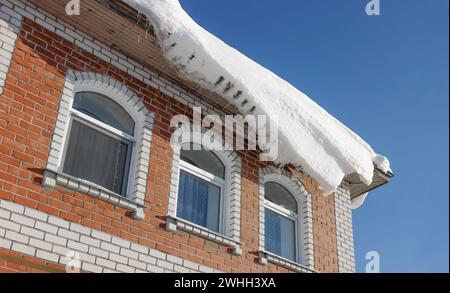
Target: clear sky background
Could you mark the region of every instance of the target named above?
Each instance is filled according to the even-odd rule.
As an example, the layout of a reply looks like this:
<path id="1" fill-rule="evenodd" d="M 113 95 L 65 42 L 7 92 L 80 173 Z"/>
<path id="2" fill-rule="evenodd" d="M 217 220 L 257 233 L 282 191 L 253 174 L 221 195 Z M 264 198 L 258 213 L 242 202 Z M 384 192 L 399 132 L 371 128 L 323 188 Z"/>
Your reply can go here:
<path id="1" fill-rule="evenodd" d="M 182 5 L 198 23 L 229 44 L 292 83 L 369 142 L 376 151 L 389 157 L 396 175 L 392 183 L 371 193 L 364 206 L 354 212 L 354 231 L 358 272 L 365 272 L 365 254 L 372 250 L 380 252 L 382 272 L 449 272 L 449 128 L 449 93 L 448 0 L 381 0 L 381 16 L 366 16 L 365 11 L 366 0 L 182 0 Z"/>

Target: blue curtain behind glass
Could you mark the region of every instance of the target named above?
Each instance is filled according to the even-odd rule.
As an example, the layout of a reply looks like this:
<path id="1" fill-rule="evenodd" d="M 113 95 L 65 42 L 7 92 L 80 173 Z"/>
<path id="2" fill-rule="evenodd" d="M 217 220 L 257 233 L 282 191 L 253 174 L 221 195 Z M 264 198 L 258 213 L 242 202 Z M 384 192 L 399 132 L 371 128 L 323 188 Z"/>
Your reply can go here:
<path id="1" fill-rule="evenodd" d="M 265 246 L 266 251 L 273 253 L 284 258 L 288 259 L 292 261 L 296 261 L 296 241 L 295 222 L 283 216 L 268 209 L 265 209 Z"/>
<path id="2" fill-rule="evenodd" d="M 207 183 L 181 170 L 180 176 L 178 200 L 177 216 L 188 221 L 203 227 L 207 227 L 207 221 L 208 193 L 209 187 Z"/>
<path id="3" fill-rule="evenodd" d="M 275 213 L 270 210 L 266 209 L 265 212 L 265 248 L 267 251 L 281 256 L 281 233 L 280 229 L 281 225 L 280 221 L 280 217 Z"/>

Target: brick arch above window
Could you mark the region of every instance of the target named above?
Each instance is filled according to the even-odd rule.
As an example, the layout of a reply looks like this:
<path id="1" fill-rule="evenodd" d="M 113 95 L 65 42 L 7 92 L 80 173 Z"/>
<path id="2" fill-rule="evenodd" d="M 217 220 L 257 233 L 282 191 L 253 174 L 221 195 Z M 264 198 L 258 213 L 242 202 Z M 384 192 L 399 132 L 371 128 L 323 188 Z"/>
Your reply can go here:
<path id="1" fill-rule="evenodd" d="M 58 185 L 97 197 L 103 200 L 117 204 L 132 211 L 135 219 L 144 219 L 144 206 L 151 147 L 152 131 L 154 123 L 154 114 L 148 110 L 141 99 L 125 85 L 108 76 L 85 72 L 68 72 L 60 103 L 56 125 L 53 136 L 44 178 L 44 187 L 53 188 Z M 76 92 L 88 91 L 104 95 L 124 108 L 133 119 L 135 123 L 135 129 L 134 138 L 135 142 L 131 159 L 129 189 L 126 197 L 119 196 L 106 190 L 100 189 L 65 175 L 61 171 L 61 164 L 69 126 L 70 112 Z"/>
<path id="2" fill-rule="evenodd" d="M 259 213 L 260 226 L 259 230 L 260 262 L 265 265 L 268 261 L 302 272 L 310 270 L 314 270 L 314 257 L 313 234 L 312 207 L 312 202 L 311 195 L 299 180 L 286 170 L 273 167 L 267 167 L 260 170 L 259 199 L 260 208 Z M 277 256 L 268 254 L 265 250 L 265 184 L 269 182 L 277 183 L 287 189 L 296 200 L 298 204 L 298 220 L 300 224 L 300 233 L 299 237 L 300 245 L 300 263 L 294 263 L 277 257 Z"/>

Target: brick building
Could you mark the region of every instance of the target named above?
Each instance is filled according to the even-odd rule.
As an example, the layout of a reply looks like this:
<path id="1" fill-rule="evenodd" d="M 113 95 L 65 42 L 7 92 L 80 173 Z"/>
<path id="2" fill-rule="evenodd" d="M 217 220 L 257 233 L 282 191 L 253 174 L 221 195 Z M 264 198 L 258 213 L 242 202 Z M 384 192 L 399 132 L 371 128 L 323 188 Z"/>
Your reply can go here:
<path id="1" fill-rule="evenodd" d="M 82 0 L 80 16 L 68 16 L 65 9 L 67 0 L 0 0 L 0 272 L 60 272 L 75 259 L 84 272 L 353 272 L 355 268 L 352 225 L 352 200 L 389 181 L 390 175 L 376 169 L 372 184 L 367 186 L 354 174 L 347 176 L 338 191 L 325 197 L 318 183 L 307 174 L 292 166 L 280 167 L 260 161 L 257 151 L 204 152 L 201 156 L 172 147 L 170 141 L 173 130 L 170 124 L 172 117 L 182 114 L 192 117 L 192 107 L 200 106 L 206 114 L 236 114 L 237 110 L 218 95 L 180 78 L 163 57 L 149 20 L 121 1 Z M 206 207 L 198 208 L 186 190 L 193 187 L 204 190 L 195 200 L 209 199 Z M 184 200 L 184 206 L 194 206 L 190 211 L 181 207 L 180 200 Z M 80 137 L 89 138 L 90 144 L 82 141 Z"/>

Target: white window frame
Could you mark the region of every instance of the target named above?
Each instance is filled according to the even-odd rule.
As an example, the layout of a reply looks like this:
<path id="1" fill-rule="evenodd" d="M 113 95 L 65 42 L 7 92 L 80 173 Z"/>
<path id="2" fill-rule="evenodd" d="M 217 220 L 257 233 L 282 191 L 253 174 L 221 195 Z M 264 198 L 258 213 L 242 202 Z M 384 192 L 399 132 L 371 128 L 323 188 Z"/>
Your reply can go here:
<path id="1" fill-rule="evenodd" d="M 218 178 L 217 183 L 224 183 L 221 195 L 221 221 L 222 221 L 220 233 L 215 232 L 208 229 L 191 223 L 177 217 L 177 212 L 180 172 L 183 170 L 190 169 L 196 171 L 195 166 L 189 166 L 189 163 L 181 160 L 181 152 L 182 146 L 176 142 L 173 146 L 173 153 L 171 183 L 167 216 L 166 229 L 171 232 L 184 231 L 228 247 L 232 248 L 231 254 L 236 255 L 242 255 L 242 243 L 240 242 L 241 234 L 241 172 L 241 159 L 237 153 L 231 150 L 217 151 L 209 150 L 218 158 L 225 168 L 225 177 L 224 182 Z M 214 179 L 215 176 L 211 174 L 208 175 L 203 173 L 207 171 L 201 170 L 198 174 Z"/>
<path id="2" fill-rule="evenodd" d="M 260 204 L 259 217 L 260 222 L 259 231 L 259 263 L 265 266 L 268 262 L 291 269 L 298 272 L 310 272 L 314 271 L 314 245 L 313 230 L 312 207 L 312 196 L 301 183 L 299 178 L 294 177 L 290 172 L 273 166 L 269 166 L 260 170 L 259 183 L 259 206 Z M 297 242 L 296 261 L 289 260 L 272 253 L 265 250 L 265 216 L 266 206 L 273 209 L 281 214 L 292 214 L 288 210 L 265 199 L 265 185 L 270 182 L 276 183 L 282 186 L 293 196 L 297 203 L 297 211 L 298 209 L 297 219 L 296 238 Z"/>
<path id="3" fill-rule="evenodd" d="M 225 236 L 225 221 L 224 217 L 225 213 L 225 203 L 226 177 L 224 179 L 216 176 L 185 161 L 181 160 L 180 163 L 180 170 L 184 171 L 191 175 L 196 177 L 220 188 L 219 211 L 219 231 L 215 231 L 211 230 L 206 227 L 201 226 L 191 222 L 185 219 L 180 218 L 177 213 L 176 217 L 184 221 L 188 222 L 192 225 L 200 227 L 212 233 L 217 233 Z M 178 214 L 178 202 L 179 188 L 178 188 L 176 197 L 177 199 L 175 207 L 175 210 Z M 180 179 L 181 171 L 178 174 L 178 183 Z"/>
<path id="4" fill-rule="evenodd" d="M 291 260 L 285 259 L 289 261 L 294 261 L 297 263 L 301 263 L 301 242 L 299 236 L 301 232 L 299 224 L 299 215 L 293 212 L 266 199 L 264 199 L 264 214 L 266 209 L 268 209 L 277 214 L 294 222 L 295 232 L 294 238 L 295 240 L 295 260 Z M 281 256 L 269 251 L 266 253 L 270 253 L 284 259 L 285 258 Z M 279 184 L 278 182 L 268 181 L 267 183 L 271 182 Z M 297 210 L 299 210 L 298 202 L 297 204 Z M 293 198 L 294 196 L 287 190 Z M 280 185 L 284 187 L 281 183 Z M 264 246 L 264 250 L 266 250 L 265 248 Z"/>
<path id="5" fill-rule="evenodd" d="M 57 121 L 54 131 L 48 159 L 43 180 L 43 186 L 48 189 L 53 189 L 57 186 L 76 191 L 117 205 L 132 212 L 133 219 L 142 220 L 146 217 L 144 211 L 150 159 L 150 153 L 153 127 L 154 123 L 154 114 L 147 109 L 142 99 L 126 86 L 110 77 L 96 73 L 68 71 L 59 107 Z M 89 123 L 88 127 L 92 127 L 96 130 L 102 131 L 108 135 L 114 135 L 131 143 L 131 150 L 128 176 L 127 189 L 124 195 L 119 195 L 93 183 L 70 176 L 61 172 L 65 157 L 68 137 L 74 118 L 81 123 Z M 120 105 L 132 118 L 135 123 L 135 128 L 132 136 L 72 108 L 75 94 L 79 92 L 91 92 L 103 95 Z"/>
<path id="6" fill-rule="evenodd" d="M 133 159 L 135 152 L 136 142 L 135 138 L 136 134 L 136 122 L 133 118 L 135 125 L 133 136 L 113 127 L 90 116 L 74 108 L 73 102 L 69 111 L 70 114 L 64 142 L 62 154 L 59 163 L 58 172 L 59 172 L 68 176 L 73 177 L 72 175 L 63 173 L 65 172 L 63 171 L 67 155 L 67 149 L 69 145 L 69 139 L 74 120 L 96 131 L 100 132 L 113 138 L 126 141 L 131 148 L 127 154 L 127 158 L 125 162 L 127 175 L 127 181 L 122 183 L 127 185 L 124 193 L 117 194 L 118 196 L 122 196 L 126 198 L 130 198 L 132 179 L 132 175 L 135 167 L 133 163 Z M 78 180 L 87 182 L 92 185 L 96 186 L 109 192 L 114 193 L 113 191 L 108 189 L 93 182 L 88 181 L 81 178 L 75 178 Z M 77 90 L 75 94 L 82 92 L 87 92 L 98 93 L 92 90 L 86 91 Z M 114 102 L 115 102 L 111 97 L 104 95 L 107 98 Z M 124 109 L 128 115 L 132 116 Z"/>

